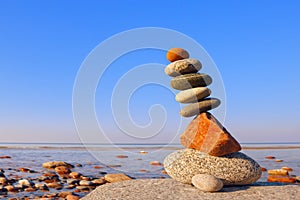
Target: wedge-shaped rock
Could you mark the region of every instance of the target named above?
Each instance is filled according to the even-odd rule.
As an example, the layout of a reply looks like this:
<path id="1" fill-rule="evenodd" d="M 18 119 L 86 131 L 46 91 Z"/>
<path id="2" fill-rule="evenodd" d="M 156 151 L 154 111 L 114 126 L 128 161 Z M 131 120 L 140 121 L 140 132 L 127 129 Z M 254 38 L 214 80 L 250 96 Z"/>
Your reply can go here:
<path id="1" fill-rule="evenodd" d="M 195 149 L 208 154 L 212 156 L 221 156 L 240 151 L 241 150 L 241 146 L 220 123 L 213 115 L 207 112 L 204 112 L 194 118 L 185 131 L 180 137 L 181 143 L 184 147 Z"/>

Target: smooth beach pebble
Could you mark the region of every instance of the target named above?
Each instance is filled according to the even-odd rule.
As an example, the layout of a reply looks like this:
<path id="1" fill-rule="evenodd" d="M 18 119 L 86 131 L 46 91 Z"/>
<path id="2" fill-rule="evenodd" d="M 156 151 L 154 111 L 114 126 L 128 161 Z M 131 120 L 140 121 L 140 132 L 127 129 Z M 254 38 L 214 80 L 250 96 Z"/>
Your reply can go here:
<path id="1" fill-rule="evenodd" d="M 55 168 L 55 171 L 59 174 L 69 174 L 71 171 L 68 167 L 64 166 L 59 166 Z"/>
<path id="2" fill-rule="evenodd" d="M 293 169 L 289 167 L 283 167 L 281 168 L 282 170 L 293 171 Z"/>
<path id="3" fill-rule="evenodd" d="M 192 177 L 192 183 L 194 186 L 202 191 L 209 192 L 215 192 L 221 190 L 223 187 L 223 182 L 219 179 L 214 176 L 207 174 L 198 174 Z"/>
<path id="4" fill-rule="evenodd" d="M 153 161 L 149 163 L 151 164 L 149 165 L 160 166 L 163 164 L 158 161 Z"/>
<path id="5" fill-rule="evenodd" d="M 64 166 L 69 168 L 73 168 L 74 166 L 70 164 L 63 161 L 48 161 L 50 162 L 46 162 L 42 164 L 43 167 L 48 169 L 52 169 L 59 166 Z"/>
<path id="6" fill-rule="evenodd" d="M 115 157 L 120 158 L 128 158 L 128 156 L 122 155 L 118 155 Z"/>
<path id="7" fill-rule="evenodd" d="M 74 195 L 70 194 L 72 195 L 67 195 L 66 198 L 66 200 L 78 200 L 81 198 L 78 196 Z"/>
<path id="8" fill-rule="evenodd" d="M 202 67 L 202 65 L 199 60 L 190 58 L 188 59 L 184 59 L 173 62 L 166 66 L 165 71 L 166 74 L 172 77 L 174 77 L 185 74 L 194 73 L 198 72 Z"/>
<path id="9" fill-rule="evenodd" d="M 288 175 L 288 171 L 283 169 L 274 169 L 272 170 L 268 170 L 268 174 L 271 175 Z"/>
<path id="10" fill-rule="evenodd" d="M 266 156 L 265 159 L 275 159 L 275 157 L 273 156 Z"/>
<path id="11" fill-rule="evenodd" d="M 264 172 L 268 171 L 267 170 L 266 168 L 262 167 L 261 166 L 261 171 Z"/>
<path id="12" fill-rule="evenodd" d="M 141 154 L 148 154 L 148 152 L 141 150 L 143 151 L 138 152 Z"/>
<path id="13" fill-rule="evenodd" d="M 72 172 L 69 174 L 70 178 L 76 179 L 80 178 L 81 174 L 78 172 Z"/>
<path id="14" fill-rule="evenodd" d="M 193 88 L 185 90 L 180 92 L 176 95 L 175 100 L 180 103 L 188 103 L 195 102 L 202 99 L 207 97 L 211 94 L 211 90 L 205 87 L 196 87 L 198 88 Z"/>
<path id="15" fill-rule="evenodd" d="M 200 74 L 196 73 L 198 74 L 187 74 L 178 76 L 172 79 L 170 82 L 171 87 L 178 90 L 184 90 L 197 87 L 201 87 L 210 85 L 212 83 L 212 79 L 209 75 L 205 74 Z"/>
<path id="16" fill-rule="evenodd" d="M 296 182 L 296 178 L 294 177 L 279 175 L 270 175 L 269 177 L 268 175 L 267 181 L 270 182 L 281 182 L 290 183 L 294 183 Z"/>
<path id="17" fill-rule="evenodd" d="M 124 181 L 129 180 L 131 180 L 131 178 L 124 174 L 106 174 L 104 177 L 106 181 L 111 183 L 116 182 Z"/>
<path id="18" fill-rule="evenodd" d="M 284 161 L 280 159 L 276 159 L 275 162 L 282 162 Z"/>
<path id="19" fill-rule="evenodd" d="M 12 157 L 10 156 L 0 156 L 0 159 L 10 159 Z"/>
<path id="20" fill-rule="evenodd" d="M 183 59 L 188 58 L 189 58 L 189 53 L 185 50 L 181 48 L 173 48 L 169 49 L 166 55 L 166 58 L 171 62 L 172 62 Z"/>
<path id="21" fill-rule="evenodd" d="M 181 115 L 184 117 L 191 117 L 198 114 L 205 112 L 214 108 L 218 107 L 220 104 L 221 103 L 219 99 L 215 98 L 206 98 L 208 99 L 204 99 L 196 103 L 191 104 L 184 107 L 182 109 L 180 112 L 180 116 Z"/>

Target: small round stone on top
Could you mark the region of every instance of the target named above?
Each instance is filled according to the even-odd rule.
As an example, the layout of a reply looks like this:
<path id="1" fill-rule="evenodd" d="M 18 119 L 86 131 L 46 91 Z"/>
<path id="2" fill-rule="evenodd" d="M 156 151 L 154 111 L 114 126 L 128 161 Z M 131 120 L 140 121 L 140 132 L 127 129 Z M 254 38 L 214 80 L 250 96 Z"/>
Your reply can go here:
<path id="1" fill-rule="evenodd" d="M 172 48 L 170 49 L 169 49 L 166 55 L 167 59 L 171 62 L 172 62 L 183 59 L 189 58 L 189 53 L 185 50 L 181 48 Z"/>

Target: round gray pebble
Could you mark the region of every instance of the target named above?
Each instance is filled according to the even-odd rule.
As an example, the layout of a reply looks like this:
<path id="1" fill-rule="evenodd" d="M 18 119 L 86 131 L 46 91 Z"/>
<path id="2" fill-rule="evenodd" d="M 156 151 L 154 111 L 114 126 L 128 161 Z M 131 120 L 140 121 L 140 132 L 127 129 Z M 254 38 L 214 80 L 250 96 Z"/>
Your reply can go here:
<path id="1" fill-rule="evenodd" d="M 201 74 L 195 73 L 197 74 L 187 74 L 178 76 L 172 79 L 170 83 L 171 87 L 178 90 L 184 90 L 197 87 L 201 87 L 206 86 L 212 83 L 212 79 L 209 75 L 205 74 Z"/>
<path id="2" fill-rule="evenodd" d="M 202 65 L 199 60 L 190 58 L 186 59 L 184 59 L 173 62 L 168 65 L 165 69 L 165 73 L 170 76 L 174 77 L 185 74 L 194 73 L 198 72 L 202 67 Z"/>
<path id="3" fill-rule="evenodd" d="M 182 108 L 181 112 L 180 110 L 180 115 L 182 115 L 184 117 L 191 117 L 193 116 L 212 109 L 218 107 L 220 104 L 221 103 L 219 99 L 215 98 L 206 98 L 208 99 L 204 99 L 196 103 L 191 104 Z"/>
<path id="4" fill-rule="evenodd" d="M 188 103 L 195 102 L 202 99 L 207 97 L 211 94 L 211 90 L 205 87 L 196 87 L 198 88 L 193 88 L 182 91 L 177 94 L 175 98 L 177 102 L 184 103 Z"/>
<path id="5" fill-rule="evenodd" d="M 194 186 L 202 191 L 207 192 L 216 192 L 222 189 L 223 187 L 223 182 L 219 179 L 214 176 L 207 174 L 198 174 L 192 177 L 192 183 Z"/>

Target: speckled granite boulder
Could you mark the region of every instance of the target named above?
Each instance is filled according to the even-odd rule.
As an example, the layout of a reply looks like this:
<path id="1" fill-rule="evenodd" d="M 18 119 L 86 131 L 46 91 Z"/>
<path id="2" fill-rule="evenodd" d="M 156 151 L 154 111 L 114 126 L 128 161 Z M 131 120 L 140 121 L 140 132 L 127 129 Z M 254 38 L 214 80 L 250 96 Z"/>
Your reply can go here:
<path id="1" fill-rule="evenodd" d="M 256 181 L 260 178 L 261 174 L 261 169 L 258 163 L 249 157 L 242 153 L 238 152 L 230 154 L 220 157 L 212 156 L 193 149 L 182 149 L 174 152 L 167 156 L 164 161 L 164 165 L 165 169 L 169 176 L 178 181 L 185 183 L 191 184 L 192 176 L 199 174 L 209 174 L 214 176 L 222 180 L 224 185 L 243 185 L 250 184 Z"/>

